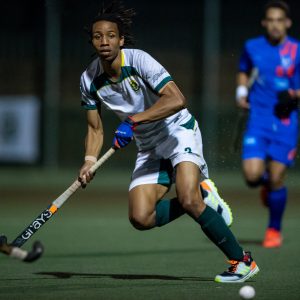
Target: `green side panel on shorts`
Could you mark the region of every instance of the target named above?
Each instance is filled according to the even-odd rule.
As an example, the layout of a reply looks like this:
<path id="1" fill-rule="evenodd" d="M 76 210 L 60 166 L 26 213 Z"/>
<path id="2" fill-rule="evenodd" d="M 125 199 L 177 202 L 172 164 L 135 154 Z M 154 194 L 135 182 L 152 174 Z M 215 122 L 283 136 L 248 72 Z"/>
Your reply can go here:
<path id="1" fill-rule="evenodd" d="M 166 186 L 170 186 L 172 182 L 172 180 L 173 168 L 170 160 L 168 159 L 161 159 L 160 162 L 160 166 L 158 179 L 157 183 Z"/>
<path id="2" fill-rule="evenodd" d="M 187 129 L 191 129 L 193 130 L 195 126 L 195 123 L 196 121 L 194 116 L 192 116 L 189 121 L 186 122 L 186 123 L 179 125 Z"/>
<path id="3" fill-rule="evenodd" d="M 97 109 L 97 105 L 91 105 L 87 104 L 83 101 L 82 100 L 81 105 L 82 107 L 87 110 L 96 110 Z"/>

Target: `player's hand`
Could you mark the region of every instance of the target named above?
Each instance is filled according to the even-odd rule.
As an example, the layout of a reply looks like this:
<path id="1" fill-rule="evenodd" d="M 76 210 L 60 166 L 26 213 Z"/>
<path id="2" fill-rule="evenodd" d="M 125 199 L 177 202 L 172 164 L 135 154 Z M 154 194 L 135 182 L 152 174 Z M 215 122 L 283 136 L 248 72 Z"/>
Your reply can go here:
<path id="1" fill-rule="evenodd" d="M 119 125 L 115 132 L 115 135 L 113 141 L 113 146 L 120 149 L 126 147 L 133 139 L 133 134 L 135 127 L 139 124 L 135 122 L 134 122 L 131 117 L 128 117 Z"/>
<path id="2" fill-rule="evenodd" d="M 238 107 L 244 109 L 249 109 L 250 107 L 250 105 L 247 99 L 247 97 L 243 97 L 239 98 L 236 102 Z"/>
<path id="3" fill-rule="evenodd" d="M 278 101 L 275 106 L 274 108 L 274 112 L 276 116 L 280 119 L 285 119 L 289 118 L 292 111 L 293 111 L 298 109 L 298 100 L 296 92 L 293 90 L 284 90 L 280 92 L 279 92 L 277 98 L 278 96 Z"/>
<path id="4" fill-rule="evenodd" d="M 88 183 L 93 179 L 94 175 L 95 174 L 89 171 L 90 169 L 95 163 L 91 161 L 87 160 L 83 165 L 80 170 L 79 172 L 79 176 L 78 179 L 80 183 L 81 181 L 82 188 L 85 188 Z"/>

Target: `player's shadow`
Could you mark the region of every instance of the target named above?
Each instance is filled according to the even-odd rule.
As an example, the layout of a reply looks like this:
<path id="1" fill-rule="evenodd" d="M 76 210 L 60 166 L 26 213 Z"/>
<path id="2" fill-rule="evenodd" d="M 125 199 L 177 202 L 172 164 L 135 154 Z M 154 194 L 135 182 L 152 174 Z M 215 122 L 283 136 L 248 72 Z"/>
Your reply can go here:
<path id="1" fill-rule="evenodd" d="M 195 248 L 186 248 L 182 249 L 162 249 L 140 250 L 127 252 L 125 251 L 116 251 L 112 252 L 112 251 L 107 252 L 103 251 L 91 252 L 71 253 L 73 254 L 67 253 L 56 253 L 48 254 L 49 259 L 50 258 L 54 258 L 59 257 L 59 258 L 68 257 L 68 259 L 71 255 L 73 258 L 90 257 L 104 257 L 125 256 L 127 257 L 141 255 L 145 256 L 149 255 L 149 256 L 157 254 L 170 254 L 191 253 L 199 253 L 200 250 Z M 211 250 L 208 248 L 206 249 L 201 249 L 202 254 L 203 252 L 204 251 L 208 252 Z"/>
<path id="2" fill-rule="evenodd" d="M 119 280 L 154 280 L 177 281 L 196 281 L 200 282 L 205 281 L 209 281 L 213 282 L 214 280 L 211 278 L 202 277 L 186 276 L 174 276 L 164 275 L 142 274 L 113 274 L 91 273 L 84 273 L 62 272 L 37 272 L 36 275 L 42 275 L 51 276 L 58 279 L 69 279 L 73 277 L 88 278 L 107 278 Z"/>

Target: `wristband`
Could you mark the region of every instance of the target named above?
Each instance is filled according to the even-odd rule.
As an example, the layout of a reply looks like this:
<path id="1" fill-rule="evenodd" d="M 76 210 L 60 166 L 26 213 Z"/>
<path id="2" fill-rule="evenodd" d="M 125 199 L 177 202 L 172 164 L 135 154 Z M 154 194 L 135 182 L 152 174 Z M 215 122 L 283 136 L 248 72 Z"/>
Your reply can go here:
<path id="1" fill-rule="evenodd" d="M 85 156 L 85 161 L 90 161 L 96 163 L 97 162 L 97 158 L 94 156 L 87 155 L 89 156 Z"/>
<path id="2" fill-rule="evenodd" d="M 241 98 L 249 96 L 248 95 L 248 88 L 244 85 L 239 85 L 236 89 L 236 101 L 240 101 Z"/>
<path id="3" fill-rule="evenodd" d="M 133 131 L 134 129 L 135 131 L 135 128 L 141 123 L 139 122 L 135 122 L 132 117 L 133 116 L 129 116 L 125 119 L 124 123 L 125 122 L 131 125 Z"/>

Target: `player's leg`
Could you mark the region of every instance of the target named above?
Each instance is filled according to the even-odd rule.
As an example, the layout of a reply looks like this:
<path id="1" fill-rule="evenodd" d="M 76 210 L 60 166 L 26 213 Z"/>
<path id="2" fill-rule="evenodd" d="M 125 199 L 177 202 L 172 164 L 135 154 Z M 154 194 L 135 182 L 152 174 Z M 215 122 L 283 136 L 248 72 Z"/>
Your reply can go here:
<path id="1" fill-rule="evenodd" d="M 183 215 L 185 212 L 184 210 L 176 198 L 170 199 L 162 199 L 168 190 L 168 188 L 159 184 L 146 184 L 137 186 L 129 192 L 129 217 L 130 221 L 135 228 L 141 230 L 145 230 L 150 229 L 154 227 L 160 227 L 169 223 Z"/>
<path id="2" fill-rule="evenodd" d="M 261 186 L 260 197 L 264 206 L 267 206 L 267 197 L 269 189 L 269 175 L 266 162 L 268 149 L 270 141 L 265 137 L 263 137 L 255 132 L 255 130 L 248 130 L 245 134 L 243 142 L 242 157 L 243 161 L 242 165 L 244 177 L 246 182 L 249 187 L 254 188 Z"/>
<path id="3" fill-rule="evenodd" d="M 130 190 L 129 195 L 129 217 L 130 221 L 135 228 L 141 230 L 145 230 L 150 229 L 156 226 L 156 212 L 155 208 L 157 203 L 164 195 L 167 192 L 168 188 L 164 186 L 157 184 L 142 184 L 144 185 L 139 185 Z"/>
<path id="4" fill-rule="evenodd" d="M 172 130 L 172 135 L 170 135 L 169 139 L 160 145 L 161 153 L 171 158 L 172 165 L 175 166 L 182 161 L 190 161 L 195 163 L 200 169 L 203 175 L 202 179 L 199 178 L 198 188 L 200 188 L 205 204 L 209 206 L 221 215 L 228 227 L 233 223 L 233 218 L 231 210 L 228 204 L 221 198 L 215 185 L 211 179 L 209 179 L 208 170 L 203 154 L 202 138 L 198 123 L 194 117 L 189 115 L 177 122 Z"/>
<path id="5" fill-rule="evenodd" d="M 243 160 L 243 169 L 244 177 L 246 182 L 249 187 L 254 188 L 261 186 L 260 195 L 261 200 L 263 205 L 267 207 L 268 205 L 267 201 L 268 203 L 269 183 L 269 172 L 265 161 L 259 158 L 251 158 Z"/>
<path id="6" fill-rule="evenodd" d="M 165 225 L 176 219 L 185 213 L 183 209 L 176 198 L 172 199 L 162 199 L 169 189 L 172 183 L 173 171 L 174 171 L 170 161 L 157 156 L 155 152 L 148 151 L 146 152 L 139 152 L 137 157 L 136 164 L 129 189 L 129 217 L 135 228 L 142 230 Z"/>
<path id="7" fill-rule="evenodd" d="M 248 158 L 243 160 L 242 164 L 244 176 L 245 180 L 249 187 L 257 187 L 265 183 L 265 169 L 266 169 L 264 160 L 260 158 Z"/>
<path id="8" fill-rule="evenodd" d="M 257 187 L 265 184 L 265 174 L 266 168 L 265 161 L 267 157 L 268 141 L 265 137 L 263 137 L 259 134 L 253 129 L 249 129 L 245 134 L 243 139 L 242 152 L 242 165 L 244 177 L 246 182 L 249 187 Z"/>
<path id="9" fill-rule="evenodd" d="M 286 206 L 287 198 L 287 190 L 284 185 L 284 181 L 286 172 L 286 165 L 282 163 L 275 161 L 270 161 L 269 166 L 269 189 L 267 195 L 267 200 L 269 212 L 269 222 L 263 243 L 263 247 L 269 248 L 280 247 L 282 243 L 281 229 L 281 225 L 284 212 Z"/>
<path id="10" fill-rule="evenodd" d="M 268 169 L 269 169 L 269 187 L 267 195 L 267 200 L 269 212 L 269 223 L 266 232 L 265 238 L 263 242 L 263 246 L 269 248 L 280 247 L 282 243 L 281 228 L 282 220 L 287 201 L 287 189 L 284 184 L 287 168 L 292 165 L 296 155 L 296 140 L 287 139 L 282 142 L 277 141 L 271 143 L 268 151 L 268 155 L 270 158 Z M 288 140 L 292 144 L 287 144 Z"/>
<path id="11" fill-rule="evenodd" d="M 198 165 L 190 161 L 181 161 L 176 167 L 176 188 L 178 199 L 184 209 L 201 227 L 201 228 L 206 235 L 227 257 L 230 260 L 231 266 L 228 271 L 216 276 L 216 281 L 221 282 L 242 282 L 255 275 L 259 270 L 249 253 L 245 253 L 228 227 L 221 216 L 214 210 L 208 206 L 206 206 L 202 198 L 199 188 L 200 173 Z"/>
<path id="12" fill-rule="evenodd" d="M 168 190 L 171 185 L 173 180 L 174 170 L 170 159 L 163 159 L 154 152 L 148 151 L 146 152 L 139 152 L 138 155 L 129 190 L 129 196 L 130 212 L 129 210 L 130 219 L 136 228 L 143 229 L 148 229 L 156 226 L 160 227 L 165 225 L 176 219 L 185 213 L 177 198 L 171 199 L 161 199 Z M 232 215 L 229 207 L 226 202 L 222 200 L 219 196 L 213 183 L 208 180 L 204 180 L 202 186 L 202 191 L 205 197 L 205 202 L 219 213 L 224 219 L 227 225 L 231 225 L 232 221 Z M 162 149 L 162 153 L 167 152 Z"/>

